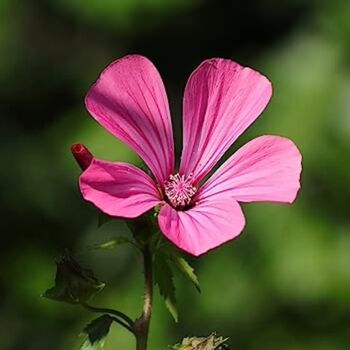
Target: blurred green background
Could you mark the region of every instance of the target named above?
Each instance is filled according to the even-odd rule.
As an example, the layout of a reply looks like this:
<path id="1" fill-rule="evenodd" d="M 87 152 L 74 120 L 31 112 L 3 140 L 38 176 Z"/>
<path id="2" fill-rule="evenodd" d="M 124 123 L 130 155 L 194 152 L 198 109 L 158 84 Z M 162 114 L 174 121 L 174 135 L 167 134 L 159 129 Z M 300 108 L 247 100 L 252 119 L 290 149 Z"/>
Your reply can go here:
<path id="1" fill-rule="evenodd" d="M 350 7 L 350 1 L 256 0 L 246 1 L 166 0 L 0 0 L 0 60 L 1 166 L 0 177 L 1 235 L 0 258 L 0 350 L 77 350 L 83 340 L 77 336 L 87 322 L 95 316 L 77 307 L 53 302 L 40 297 L 42 292 L 53 285 L 55 269 L 54 259 L 68 247 L 83 264 L 94 268 L 100 280 L 107 282 L 107 287 L 94 301 L 94 305 L 116 307 L 136 318 L 142 305 L 142 285 L 141 264 L 134 252 L 127 246 L 105 252 L 89 252 L 86 248 L 89 244 L 103 241 L 127 230 L 123 222 L 109 223 L 98 230 L 96 210 L 81 200 L 77 186 L 79 171 L 69 152 L 70 144 L 83 141 L 99 158 L 139 163 L 135 154 L 108 134 L 89 117 L 83 106 L 84 95 L 101 70 L 111 61 L 128 53 L 138 53 L 148 56 L 160 70 L 168 91 L 179 150 L 181 133 L 181 102 L 184 85 L 190 72 L 204 59 L 219 56 L 231 58 L 262 71 L 274 82 L 274 97 L 265 113 L 234 146 L 229 153 L 252 137 L 268 133 L 284 135 L 294 140 L 304 155 L 302 189 L 294 205 L 251 204 L 243 206 L 248 221 L 245 231 L 238 239 L 194 261 L 202 286 L 201 296 L 180 277 L 176 281 L 178 286 L 179 324 L 173 322 L 157 293 L 151 331 L 150 350 L 162 350 L 188 335 L 207 335 L 214 330 L 228 337 L 233 350 L 342 350 L 350 348 Z M 105 349 L 134 349 L 134 338 L 114 325 Z"/>

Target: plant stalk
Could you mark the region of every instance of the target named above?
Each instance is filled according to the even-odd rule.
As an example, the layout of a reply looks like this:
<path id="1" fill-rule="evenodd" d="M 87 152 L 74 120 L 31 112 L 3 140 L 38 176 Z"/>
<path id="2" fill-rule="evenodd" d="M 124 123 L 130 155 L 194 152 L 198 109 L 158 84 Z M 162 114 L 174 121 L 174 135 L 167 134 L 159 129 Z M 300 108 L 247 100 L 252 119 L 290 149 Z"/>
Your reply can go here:
<path id="1" fill-rule="evenodd" d="M 133 327 L 136 340 L 136 350 L 147 350 L 148 337 L 151 318 L 152 312 L 153 288 L 153 268 L 152 255 L 149 244 L 146 244 L 143 249 L 144 279 L 144 301 L 142 314 L 135 322 Z"/>

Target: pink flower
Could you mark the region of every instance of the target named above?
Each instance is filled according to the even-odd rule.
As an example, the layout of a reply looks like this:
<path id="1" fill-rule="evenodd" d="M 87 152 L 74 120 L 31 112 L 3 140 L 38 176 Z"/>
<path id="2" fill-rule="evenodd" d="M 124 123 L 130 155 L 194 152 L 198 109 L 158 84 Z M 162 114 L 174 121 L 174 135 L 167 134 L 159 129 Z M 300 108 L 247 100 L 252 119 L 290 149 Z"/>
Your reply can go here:
<path id="1" fill-rule="evenodd" d="M 106 68 L 86 96 L 86 106 L 91 115 L 110 133 L 130 146 L 144 161 L 153 173 L 154 179 L 133 165 L 119 162 L 115 163 L 94 158 L 89 166 L 80 177 L 80 187 L 83 197 L 108 215 L 129 218 L 137 217 L 156 206 L 161 206 L 158 216 L 159 229 L 174 244 L 188 253 L 198 256 L 238 236 L 243 229 L 245 221 L 239 202 L 269 201 L 292 203 L 300 187 L 301 155 L 291 140 L 282 137 L 266 135 L 254 139 L 235 152 L 206 182 L 205 178 L 232 144 L 255 120 L 262 112 L 270 100 L 272 89 L 270 81 L 258 72 L 229 60 L 217 58 L 204 61 L 190 76 L 185 89 L 183 104 L 183 147 L 179 170 L 175 170 L 175 160 L 173 134 L 167 95 L 159 73 L 147 58 L 136 55 L 130 55 L 115 61 Z"/>

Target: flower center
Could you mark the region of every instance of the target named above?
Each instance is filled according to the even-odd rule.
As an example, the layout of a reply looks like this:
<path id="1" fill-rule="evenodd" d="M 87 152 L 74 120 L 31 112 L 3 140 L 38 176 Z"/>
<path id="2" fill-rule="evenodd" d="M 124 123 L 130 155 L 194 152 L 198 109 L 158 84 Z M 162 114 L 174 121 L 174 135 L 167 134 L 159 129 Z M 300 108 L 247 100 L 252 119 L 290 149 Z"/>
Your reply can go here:
<path id="1" fill-rule="evenodd" d="M 174 175 L 170 175 L 169 180 L 165 182 L 164 187 L 166 196 L 173 207 L 184 207 L 190 204 L 192 198 L 198 189 L 193 185 L 192 180 L 192 174 L 185 176 L 178 173 Z"/>

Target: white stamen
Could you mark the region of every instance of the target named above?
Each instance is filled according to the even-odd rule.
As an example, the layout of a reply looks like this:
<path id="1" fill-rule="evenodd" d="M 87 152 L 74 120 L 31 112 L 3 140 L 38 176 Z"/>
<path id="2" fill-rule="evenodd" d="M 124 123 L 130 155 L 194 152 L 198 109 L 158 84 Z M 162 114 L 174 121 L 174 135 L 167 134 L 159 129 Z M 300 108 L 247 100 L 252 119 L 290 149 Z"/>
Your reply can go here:
<path id="1" fill-rule="evenodd" d="M 187 176 L 178 174 L 170 175 L 169 180 L 165 182 L 164 187 L 166 196 L 171 204 L 175 207 L 184 207 L 190 204 L 192 198 L 197 191 L 196 187 L 192 183 L 192 179 L 193 175 L 191 174 Z"/>

